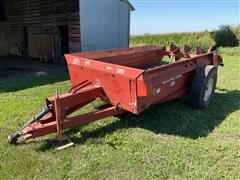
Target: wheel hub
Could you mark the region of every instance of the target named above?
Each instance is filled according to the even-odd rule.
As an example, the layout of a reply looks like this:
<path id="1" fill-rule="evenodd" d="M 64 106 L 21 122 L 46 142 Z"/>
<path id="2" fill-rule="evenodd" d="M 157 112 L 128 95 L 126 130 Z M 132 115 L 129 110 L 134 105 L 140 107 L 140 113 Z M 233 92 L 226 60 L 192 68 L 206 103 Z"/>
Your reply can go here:
<path id="1" fill-rule="evenodd" d="M 210 97 L 212 93 L 214 81 L 214 78 L 212 77 L 210 78 L 209 78 L 208 82 L 207 82 L 205 91 L 204 96 L 204 100 L 205 102 L 208 101 L 208 100 Z"/>

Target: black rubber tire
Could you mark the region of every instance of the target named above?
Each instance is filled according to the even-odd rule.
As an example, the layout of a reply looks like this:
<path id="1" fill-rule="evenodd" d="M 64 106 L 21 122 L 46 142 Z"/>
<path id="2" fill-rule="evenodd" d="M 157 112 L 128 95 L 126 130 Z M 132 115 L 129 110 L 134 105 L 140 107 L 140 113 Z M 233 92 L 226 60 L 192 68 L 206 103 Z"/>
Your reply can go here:
<path id="1" fill-rule="evenodd" d="M 197 68 L 195 76 L 194 76 L 190 91 L 190 105 L 195 108 L 202 109 L 207 107 L 213 98 L 216 87 L 217 79 L 217 69 L 216 67 L 211 65 L 206 65 L 208 66 L 201 66 Z M 206 87 L 207 89 L 207 84 L 210 78 L 212 78 L 213 76 L 213 85 L 211 93 L 208 99 L 206 100 L 204 100 L 205 93 Z"/>

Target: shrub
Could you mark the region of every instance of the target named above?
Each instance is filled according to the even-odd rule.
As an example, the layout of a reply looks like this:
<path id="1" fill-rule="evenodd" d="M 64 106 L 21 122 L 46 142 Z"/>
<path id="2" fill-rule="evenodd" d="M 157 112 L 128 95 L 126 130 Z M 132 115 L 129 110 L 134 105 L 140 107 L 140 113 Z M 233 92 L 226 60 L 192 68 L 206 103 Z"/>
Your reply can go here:
<path id="1" fill-rule="evenodd" d="M 224 25 L 220 26 L 218 30 L 214 31 L 213 36 L 213 38 L 216 43 L 217 47 L 231 47 L 238 46 L 239 44 L 238 40 L 237 40 L 236 36 L 233 31 L 229 25 Z"/>
<path id="2" fill-rule="evenodd" d="M 238 41 L 238 45 L 240 45 L 240 25 L 236 25 L 238 26 L 234 26 L 231 28 L 233 33 L 234 33 L 235 36 Z"/>

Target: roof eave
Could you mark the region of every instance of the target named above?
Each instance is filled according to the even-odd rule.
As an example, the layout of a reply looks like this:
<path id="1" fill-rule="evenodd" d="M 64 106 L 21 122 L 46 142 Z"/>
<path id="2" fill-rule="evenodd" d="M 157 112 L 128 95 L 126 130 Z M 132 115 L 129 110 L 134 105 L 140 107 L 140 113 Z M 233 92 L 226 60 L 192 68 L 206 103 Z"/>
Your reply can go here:
<path id="1" fill-rule="evenodd" d="M 135 11 L 136 10 L 133 5 L 128 1 L 130 0 L 120 0 L 127 3 L 129 7 L 130 11 Z"/>

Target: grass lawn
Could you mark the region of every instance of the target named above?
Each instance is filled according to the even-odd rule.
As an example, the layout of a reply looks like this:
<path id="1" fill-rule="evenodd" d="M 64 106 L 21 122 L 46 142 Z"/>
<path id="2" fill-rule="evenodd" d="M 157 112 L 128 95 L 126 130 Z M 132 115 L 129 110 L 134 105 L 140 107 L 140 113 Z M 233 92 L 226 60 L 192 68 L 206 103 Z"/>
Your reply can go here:
<path id="1" fill-rule="evenodd" d="M 161 178 L 178 179 L 184 178 L 189 179 L 216 179 L 221 178 L 240 179 L 240 74 L 239 57 L 224 56 L 225 68 L 219 68 L 218 84 L 215 97 L 209 108 L 201 111 L 190 108 L 187 102 L 187 97 L 151 107 L 138 116 L 127 114 L 118 117 L 112 117 L 78 128 L 70 130 L 66 132 L 75 143 L 75 146 L 59 151 L 51 148 L 46 140 L 54 135 L 38 139 L 27 144 L 12 146 L 7 143 L 7 136 L 15 131 L 27 120 L 40 110 L 44 103 L 44 97 L 55 94 L 56 88 L 60 93 L 67 91 L 70 85 L 66 75 L 59 77 L 49 77 L 46 81 L 42 78 L 27 79 L 20 81 L 1 82 L 0 89 L 0 179 L 77 179 L 81 178 L 94 179 L 157 179 Z M 98 103 L 91 103 L 83 111 L 94 109 L 98 107 Z"/>

